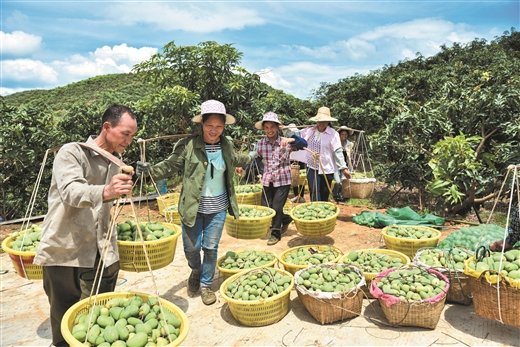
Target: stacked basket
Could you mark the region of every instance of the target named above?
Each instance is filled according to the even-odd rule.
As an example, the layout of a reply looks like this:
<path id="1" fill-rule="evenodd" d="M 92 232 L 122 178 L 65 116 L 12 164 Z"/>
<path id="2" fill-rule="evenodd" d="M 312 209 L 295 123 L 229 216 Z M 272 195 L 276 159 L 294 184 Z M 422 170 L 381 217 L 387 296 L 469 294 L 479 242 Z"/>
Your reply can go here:
<path id="1" fill-rule="evenodd" d="M 239 205 L 239 209 L 244 207 L 259 210 L 267 211 L 269 214 L 262 217 L 244 217 L 242 216 L 237 219 L 229 214 L 226 217 L 225 225 L 226 233 L 230 236 L 239 239 L 258 239 L 264 237 L 268 234 L 272 219 L 276 212 L 270 208 L 258 205 Z"/>
<path id="2" fill-rule="evenodd" d="M 179 225 L 181 224 L 181 220 L 180 215 L 178 209 L 178 204 L 174 204 L 165 208 L 164 211 L 165 218 L 168 223 Z"/>
<path id="3" fill-rule="evenodd" d="M 243 185 L 235 186 L 236 195 L 236 199 L 238 204 L 247 205 L 261 205 L 262 189 L 262 185 L 258 184 L 253 185 Z"/>
<path id="4" fill-rule="evenodd" d="M 398 251 L 413 259 L 418 250 L 425 247 L 436 247 L 441 236 L 441 232 L 435 229 L 423 226 L 392 225 L 382 228 L 382 235 L 385 241 L 387 248 L 393 250 Z M 427 232 L 434 236 L 426 238 L 416 238 L 394 236 L 389 234 L 392 230 L 402 230 L 407 230 L 411 229 L 421 233 Z"/>
<path id="5" fill-rule="evenodd" d="M 364 278 L 362 272 L 355 267 L 342 264 L 321 264 L 299 270 L 294 276 L 297 293 L 304 306 L 315 319 L 322 324 L 331 323 L 351 318 L 361 314 L 363 297 L 363 292 L 361 289 L 365 284 Z M 347 288 L 338 289 L 334 288 L 332 292 L 320 290 L 313 290 L 312 286 L 314 283 L 317 289 L 325 280 L 322 271 L 318 277 L 315 270 L 319 269 L 328 269 L 330 272 L 335 271 L 334 279 L 329 275 L 329 279 L 336 283 L 336 288 L 339 283 L 344 283 L 343 278 L 346 278 L 352 285 Z M 348 273 L 355 273 L 357 276 L 339 278 L 344 268 L 348 268 Z M 302 276 L 306 272 L 308 280 L 305 280 Z M 309 277 L 309 272 L 313 272 L 315 277 Z M 315 281 L 311 284 L 311 280 Z M 306 287 L 310 284 L 310 288 Z M 304 283 L 309 280 L 309 283 Z"/>
<path id="6" fill-rule="evenodd" d="M 156 198 L 157 203 L 159 212 L 161 215 L 165 215 L 165 209 L 170 206 L 173 205 L 178 204 L 179 199 L 180 195 L 179 193 L 169 193 Z"/>
<path id="7" fill-rule="evenodd" d="M 335 228 L 337 217 L 339 214 L 339 208 L 334 204 L 330 202 L 310 202 L 301 204 L 295 207 L 290 211 L 290 215 L 294 222 L 297 230 L 302 235 L 310 237 L 318 237 L 327 235 L 333 232 Z M 303 209 L 307 209 L 313 207 L 320 208 L 320 206 L 325 206 L 329 211 L 333 211 L 333 213 L 327 217 L 318 219 L 314 217 L 310 217 L 311 219 L 305 219 L 308 217 L 301 217 L 296 210 Z"/>

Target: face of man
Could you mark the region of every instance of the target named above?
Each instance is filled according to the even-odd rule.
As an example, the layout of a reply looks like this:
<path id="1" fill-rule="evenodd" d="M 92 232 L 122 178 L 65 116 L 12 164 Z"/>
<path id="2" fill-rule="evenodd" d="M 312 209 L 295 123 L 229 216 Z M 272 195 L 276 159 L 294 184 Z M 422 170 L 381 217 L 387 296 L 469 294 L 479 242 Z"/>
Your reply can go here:
<path id="1" fill-rule="evenodd" d="M 343 143 L 344 142 L 347 140 L 348 136 L 348 132 L 346 131 L 342 131 L 338 134 L 340 135 L 340 139 Z"/>
<path id="2" fill-rule="evenodd" d="M 277 139 L 278 135 L 279 126 L 278 124 L 274 122 L 267 121 L 263 123 L 263 129 L 265 133 L 269 140 L 273 141 Z"/>
<path id="3" fill-rule="evenodd" d="M 108 148 L 103 148 L 111 153 L 116 152 L 120 154 L 123 153 L 127 146 L 132 142 L 135 135 L 137 131 L 137 124 L 136 120 L 131 117 L 128 113 L 124 113 L 121 117 L 120 122 L 116 126 L 112 126 L 109 122 L 105 122 L 103 129 L 105 136 L 105 146 Z"/>
<path id="4" fill-rule="evenodd" d="M 327 121 L 321 121 L 317 122 L 317 128 L 319 132 L 324 132 L 328 126 L 329 122 Z"/>
<path id="5" fill-rule="evenodd" d="M 215 115 L 211 115 L 202 125 L 203 129 L 203 137 L 205 142 L 212 144 L 220 142 L 220 137 L 224 130 L 225 123 L 219 116 Z"/>

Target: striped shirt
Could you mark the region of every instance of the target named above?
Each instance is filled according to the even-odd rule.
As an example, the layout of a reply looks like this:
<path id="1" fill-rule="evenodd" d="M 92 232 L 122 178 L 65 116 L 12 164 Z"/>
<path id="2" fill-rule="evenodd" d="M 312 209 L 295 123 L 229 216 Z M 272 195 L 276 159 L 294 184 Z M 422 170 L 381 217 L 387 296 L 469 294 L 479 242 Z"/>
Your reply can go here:
<path id="1" fill-rule="evenodd" d="M 229 208 L 229 202 L 225 186 L 225 179 L 224 175 L 226 168 L 222 154 L 222 150 L 220 142 L 216 144 L 205 144 L 205 147 L 208 158 L 208 166 L 202 189 L 203 193 L 201 196 L 198 211 L 199 213 L 208 214 L 213 214 Z"/>

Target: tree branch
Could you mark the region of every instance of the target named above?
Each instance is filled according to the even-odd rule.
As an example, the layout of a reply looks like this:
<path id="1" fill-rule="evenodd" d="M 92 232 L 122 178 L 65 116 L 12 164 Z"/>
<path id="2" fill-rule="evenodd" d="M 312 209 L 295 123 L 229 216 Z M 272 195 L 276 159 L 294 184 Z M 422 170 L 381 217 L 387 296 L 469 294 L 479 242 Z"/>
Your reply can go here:
<path id="1" fill-rule="evenodd" d="M 414 145 L 414 147 L 422 151 L 429 156 L 432 157 L 434 156 L 433 153 L 432 153 L 425 149 L 417 142 L 412 134 L 412 132 L 410 128 L 408 131 L 410 138 Z"/>
<path id="2" fill-rule="evenodd" d="M 495 129 L 490 132 L 486 135 L 485 132 L 484 126 L 482 126 L 482 139 L 480 143 L 475 151 L 475 157 L 477 157 L 484 146 L 485 143 L 487 139 L 495 133 L 498 129 Z"/>

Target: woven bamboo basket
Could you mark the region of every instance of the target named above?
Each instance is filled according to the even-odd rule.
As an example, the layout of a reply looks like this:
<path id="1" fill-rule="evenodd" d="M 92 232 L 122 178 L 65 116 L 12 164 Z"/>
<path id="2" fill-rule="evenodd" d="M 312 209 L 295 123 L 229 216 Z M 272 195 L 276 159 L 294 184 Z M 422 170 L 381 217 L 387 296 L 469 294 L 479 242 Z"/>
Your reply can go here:
<path id="1" fill-rule="evenodd" d="M 288 287 L 280 293 L 274 296 L 265 299 L 248 301 L 237 300 L 229 297 L 225 294 L 227 286 L 233 281 L 249 271 L 244 271 L 233 275 L 224 281 L 220 287 L 220 294 L 228 303 L 231 313 L 238 322 L 244 325 L 256 327 L 269 325 L 280 321 L 288 312 L 290 308 L 290 293 L 294 286 L 294 279 L 292 275 L 286 271 L 277 268 L 276 271 L 286 276 L 291 276 L 291 281 Z"/>
<path id="2" fill-rule="evenodd" d="M 220 272 L 224 281 L 233 275 L 243 271 L 249 270 L 252 268 L 245 269 L 246 268 L 230 269 L 226 269 L 224 266 L 223 261 L 226 259 L 226 255 L 220 257 L 217 261 L 217 268 Z M 253 268 L 258 267 L 275 267 L 275 266 L 278 262 L 278 258 L 276 254 L 274 252 L 266 250 L 261 250 L 264 252 L 269 253 L 274 256 L 274 259 L 270 262 L 264 265 L 252 267 Z M 237 251 L 236 254 L 244 253 L 244 251 Z"/>
<path id="3" fill-rule="evenodd" d="M 429 247 L 436 247 L 441 236 L 441 232 L 435 229 L 423 226 L 411 226 L 407 225 L 403 226 L 397 225 L 393 225 L 382 228 L 382 234 L 387 248 L 393 250 L 398 251 L 405 254 L 412 259 L 413 259 L 417 251 L 422 248 Z M 390 227 L 396 228 L 394 227 L 402 228 L 411 227 L 415 229 L 419 229 L 428 230 L 434 232 L 436 236 L 432 237 L 433 238 L 421 239 L 401 238 L 388 235 L 387 236 L 387 232 Z"/>
<path id="4" fill-rule="evenodd" d="M 411 259 L 406 255 L 400 252 L 386 249 L 363 249 L 361 250 L 357 250 L 358 253 L 365 252 L 370 252 L 388 255 L 402 259 L 402 266 L 411 264 Z M 364 276 L 366 284 L 361 288 L 368 299 L 373 298 L 369 290 L 372 280 L 376 277 L 379 272 L 368 272 L 366 268 L 360 267 L 353 265 L 359 268 L 362 272 Z M 348 253 L 345 253 L 338 261 L 338 263 L 343 264 L 346 258 L 348 257 Z"/>
<path id="5" fill-rule="evenodd" d="M 398 326 L 416 326 L 431 329 L 435 329 L 443 311 L 446 298 L 446 292 L 442 292 L 431 298 L 422 300 L 410 301 L 403 301 L 397 300 L 398 303 L 388 304 L 389 297 L 398 298 L 389 294 L 383 294 L 382 290 L 376 285 L 380 278 L 395 270 L 395 268 L 391 268 L 380 273 L 372 282 L 370 287 L 370 291 L 374 298 L 377 298 L 382 310 L 390 324 Z M 448 278 L 436 270 L 430 269 L 423 269 L 445 281 L 448 291 L 450 286 Z"/>
<path id="6" fill-rule="evenodd" d="M 182 228 L 178 225 L 167 223 L 161 223 L 171 229 L 175 230 L 175 234 L 163 239 L 161 239 L 150 241 L 144 241 L 150 265 L 152 270 L 156 270 L 164 267 L 168 265 L 173 261 L 176 249 L 177 240 L 182 233 Z M 141 241 L 121 241 L 117 241 L 119 251 L 120 263 L 120 269 L 125 271 L 134 272 L 138 272 L 149 271 L 148 263 L 145 254 Z"/>
<path id="7" fill-rule="evenodd" d="M 43 279 L 43 266 L 33 264 L 33 262 L 36 252 L 24 251 L 17 251 L 10 248 L 10 245 L 13 240 L 11 237 L 8 237 L 3 240 L 2 245 L 2 250 L 8 254 L 14 267 L 16 272 L 20 277 L 25 278 L 31 280 L 39 280 Z"/>
<path id="8" fill-rule="evenodd" d="M 339 292 L 330 293 L 326 292 L 310 291 L 304 286 L 297 283 L 297 281 L 303 271 L 305 271 L 309 268 L 300 270 L 294 275 L 295 282 L 295 286 L 298 296 L 307 310 L 321 325 L 345 320 L 357 316 L 361 314 L 363 298 L 363 292 L 361 289 L 365 284 L 364 278 L 362 272 L 357 268 L 346 264 L 341 266 L 349 267 L 359 275 L 362 280 L 354 288 Z M 321 264 L 315 266 L 331 268 L 336 268 L 336 265 L 330 264 Z"/>
<path id="9" fill-rule="evenodd" d="M 239 239 L 258 239 L 264 237 L 268 234 L 272 219 L 275 215 L 276 212 L 272 209 L 264 206 L 256 205 L 239 205 L 239 207 L 247 207 L 254 208 L 258 210 L 267 210 L 271 211 L 270 215 L 262 217 L 241 217 L 237 219 L 228 214 L 224 224 L 226 232 L 229 236 Z"/>
<path id="10" fill-rule="evenodd" d="M 86 298 L 71 306 L 66 312 L 61 321 L 61 332 L 66 342 L 71 346 L 83 346 L 83 341 L 78 341 L 71 333 L 76 317 L 81 314 L 87 314 L 94 303 L 93 298 Z M 180 308 L 166 300 L 159 297 L 163 310 L 166 310 L 173 314 L 179 319 L 181 323 L 179 327 L 180 331 L 178 337 L 166 346 L 169 347 L 179 346 L 186 338 L 189 330 L 189 322 L 187 316 Z M 96 305 L 103 305 L 112 299 L 130 298 L 136 295 L 140 296 L 146 302 L 151 295 L 137 292 L 110 292 L 97 295 Z"/>
<path id="11" fill-rule="evenodd" d="M 311 249 L 319 251 L 331 250 L 336 256 L 336 258 L 330 261 L 326 261 L 329 263 L 337 263 L 343 254 L 341 250 L 333 246 L 323 245 L 307 245 L 303 246 L 299 246 L 288 249 L 281 253 L 278 258 L 280 263 L 284 266 L 284 269 L 292 274 L 294 274 L 298 271 L 306 268 L 313 265 L 309 264 L 298 265 L 289 263 L 285 260 L 287 255 L 291 253 L 296 253 L 299 248 L 304 248 Z"/>
<path id="12" fill-rule="evenodd" d="M 475 311 L 478 316 L 488 319 L 498 321 L 502 323 L 520 328 L 520 288 L 511 286 L 504 278 L 501 274 L 495 271 L 487 270 L 480 274 L 478 278 L 470 277 L 470 283 Z M 501 278 L 497 283 L 491 284 L 485 276 L 492 273 Z"/>
<path id="13" fill-rule="evenodd" d="M 291 166 L 291 176 L 292 180 L 291 183 L 291 187 L 294 187 L 299 185 L 300 177 L 300 167 L 298 163 L 292 163 Z"/>
<path id="14" fill-rule="evenodd" d="M 312 237 L 319 237 L 327 235 L 333 232 L 335 228 L 337 217 L 339 214 L 339 208 L 334 204 L 330 202 L 307 202 L 299 205 L 295 207 L 290 211 L 290 215 L 294 222 L 297 230 L 301 234 L 305 236 Z M 323 219 L 309 220 L 300 219 L 295 216 L 295 210 L 303 206 L 311 205 L 312 204 L 326 204 L 334 206 L 336 210 L 335 211 L 334 215 L 328 217 Z"/>
<path id="15" fill-rule="evenodd" d="M 238 205 L 261 205 L 262 190 L 257 192 L 245 193 L 235 193 Z M 262 186 L 258 184 L 254 186 L 260 187 Z M 235 191 L 236 189 L 241 186 L 235 186 Z"/>
<path id="16" fill-rule="evenodd" d="M 442 273 L 449 279 L 450 283 L 450 287 L 447 293 L 446 301 L 466 305 L 470 305 L 472 302 L 472 296 L 470 282 L 470 278 L 465 274 L 463 269 L 456 269 L 444 267 L 440 267 L 430 266 L 420 261 L 420 256 L 426 249 L 418 250 L 414 259 L 414 263 L 422 267 L 427 268 L 432 268 Z"/>
<path id="17" fill-rule="evenodd" d="M 180 195 L 179 193 L 168 193 L 170 194 L 165 194 L 161 196 L 156 198 L 157 203 L 159 212 L 162 215 L 166 214 L 165 213 L 165 209 L 169 206 L 173 205 L 178 204 L 179 199 Z"/>
<path id="18" fill-rule="evenodd" d="M 180 215 L 177 209 L 179 205 L 175 204 L 169 206 L 165 208 L 164 213 L 165 218 L 167 223 L 179 225 L 181 224 L 181 220 Z"/>
<path id="19" fill-rule="evenodd" d="M 363 199 L 368 198 L 372 196 L 375 188 L 376 182 L 376 178 L 366 178 L 364 179 L 347 179 L 342 181 L 342 185 L 343 193 L 344 198 L 354 198 Z"/>

